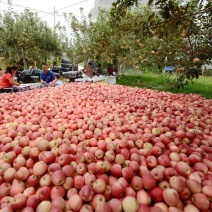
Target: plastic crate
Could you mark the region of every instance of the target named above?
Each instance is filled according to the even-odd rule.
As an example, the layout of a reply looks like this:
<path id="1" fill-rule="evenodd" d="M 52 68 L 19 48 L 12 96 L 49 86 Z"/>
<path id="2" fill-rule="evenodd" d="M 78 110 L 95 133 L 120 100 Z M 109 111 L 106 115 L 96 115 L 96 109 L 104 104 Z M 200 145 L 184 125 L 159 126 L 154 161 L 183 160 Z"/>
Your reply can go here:
<path id="1" fill-rule="evenodd" d="M 77 72 L 75 71 L 70 71 L 68 72 L 63 72 L 63 77 L 66 78 L 77 78 Z"/>
<path id="2" fill-rule="evenodd" d="M 35 82 L 39 82 L 39 76 L 30 76 L 30 77 L 32 80 L 32 82 L 37 83 Z"/>

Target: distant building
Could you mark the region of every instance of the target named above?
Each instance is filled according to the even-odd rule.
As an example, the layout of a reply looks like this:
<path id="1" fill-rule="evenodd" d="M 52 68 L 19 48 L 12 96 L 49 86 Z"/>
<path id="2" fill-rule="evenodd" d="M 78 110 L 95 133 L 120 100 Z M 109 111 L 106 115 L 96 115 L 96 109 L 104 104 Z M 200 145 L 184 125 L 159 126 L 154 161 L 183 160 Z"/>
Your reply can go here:
<path id="1" fill-rule="evenodd" d="M 91 11 L 90 13 L 92 14 L 92 19 L 96 19 L 98 15 L 99 10 L 100 8 L 102 9 L 109 10 L 107 9 L 111 8 L 113 2 L 116 2 L 116 0 L 95 0 L 94 3 L 94 7 Z"/>
<path id="2" fill-rule="evenodd" d="M 95 0 L 94 4 L 94 8 L 89 12 L 92 14 L 92 19 L 96 20 L 95 19 L 97 18 L 99 9 L 101 9 L 99 8 L 107 10 L 110 9 L 112 7 L 112 3 L 116 2 L 118 0 Z M 142 4 L 147 4 L 148 0 L 141 0 L 140 2 L 144 3 Z"/>

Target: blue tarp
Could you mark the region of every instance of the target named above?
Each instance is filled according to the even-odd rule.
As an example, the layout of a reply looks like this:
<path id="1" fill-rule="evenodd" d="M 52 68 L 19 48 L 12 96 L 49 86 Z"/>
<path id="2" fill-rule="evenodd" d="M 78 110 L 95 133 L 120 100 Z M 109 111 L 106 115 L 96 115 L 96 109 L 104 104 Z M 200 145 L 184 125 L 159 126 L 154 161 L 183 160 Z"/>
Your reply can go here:
<path id="1" fill-rule="evenodd" d="M 170 72 L 174 71 L 174 68 L 176 67 L 172 66 L 165 66 L 164 70 L 166 71 L 170 71 Z"/>

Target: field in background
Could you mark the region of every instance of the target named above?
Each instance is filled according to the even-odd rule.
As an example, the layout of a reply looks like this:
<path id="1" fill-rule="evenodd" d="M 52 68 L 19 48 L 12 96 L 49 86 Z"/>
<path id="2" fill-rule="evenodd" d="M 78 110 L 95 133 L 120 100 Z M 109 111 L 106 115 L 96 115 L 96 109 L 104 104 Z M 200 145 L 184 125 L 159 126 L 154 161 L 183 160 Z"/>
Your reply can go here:
<path id="1" fill-rule="evenodd" d="M 174 75 L 158 73 L 154 73 L 145 71 L 145 72 L 138 71 L 131 69 L 127 70 L 122 77 L 118 80 L 117 79 L 117 84 L 126 85 L 128 86 L 154 89 L 166 91 L 169 91 L 167 85 L 167 79 L 168 77 L 172 78 L 176 77 Z M 183 93 L 188 94 L 190 93 L 199 94 L 204 97 L 208 99 L 212 99 L 212 77 L 210 76 L 200 76 L 199 79 L 193 81 L 193 83 L 194 84 L 190 83 L 183 89 L 176 89 L 170 92 L 177 93 Z"/>

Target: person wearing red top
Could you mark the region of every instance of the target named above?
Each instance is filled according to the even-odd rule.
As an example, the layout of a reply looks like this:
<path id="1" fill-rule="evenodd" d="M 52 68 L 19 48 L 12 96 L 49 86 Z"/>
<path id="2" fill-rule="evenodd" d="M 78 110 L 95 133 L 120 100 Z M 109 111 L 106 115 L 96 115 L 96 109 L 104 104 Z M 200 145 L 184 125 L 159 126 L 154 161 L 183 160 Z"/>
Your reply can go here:
<path id="1" fill-rule="evenodd" d="M 19 83 L 15 81 L 13 77 L 14 77 L 18 68 L 15 66 L 8 66 L 5 71 L 5 72 L 2 76 L 0 80 L 0 92 L 7 92 L 16 91 L 18 90 L 13 88 L 14 85 L 18 86 L 20 85 Z M 10 88 L 12 89 L 7 89 Z"/>
<path id="2" fill-rule="evenodd" d="M 114 71 L 112 65 L 109 65 L 107 70 L 109 77 L 111 74 L 112 76 Z"/>

